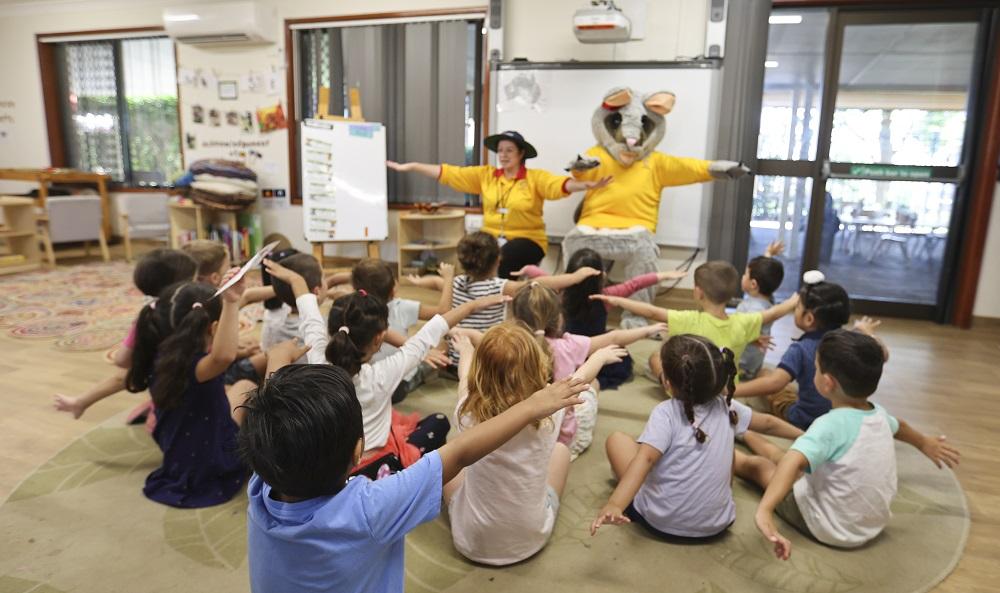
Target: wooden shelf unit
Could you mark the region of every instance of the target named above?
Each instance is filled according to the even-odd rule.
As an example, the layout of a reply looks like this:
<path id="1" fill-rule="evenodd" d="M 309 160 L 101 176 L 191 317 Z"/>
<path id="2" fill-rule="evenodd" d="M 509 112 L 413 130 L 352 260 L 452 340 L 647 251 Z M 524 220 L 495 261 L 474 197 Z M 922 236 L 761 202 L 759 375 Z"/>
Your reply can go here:
<path id="1" fill-rule="evenodd" d="M 24 256 L 24 262 L 10 265 L 0 265 L 0 275 L 9 274 L 37 269 L 41 266 L 42 257 L 39 246 L 38 223 L 35 200 L 29 198 L 0 196 L 0 209 L 3 219 L 3 226 L 0 230 L 0 241 L 6 245 L 8 252 L 0 255 L 19 255 Z"/>
<path id="2" fill-rule="evenodd" d="M 421 213 L 417 212 L 403 213 L 399 216 L 397 237 L 398 245 L 398 272 L 401 277 L 405 274 L 417 272 L 411 262 L 420 258 L 423 252 L 433 252 L 441 262 L 451 263 L 457 267 L 457 244 L 465 234 L 465 211 L 455 209 L 443 209 L 434 213 Z"/>
<path id="3" fill-rule="evenodd" d="M 209 239 L 208 230 L 209 225 L 228 225 L 232 232 L 239 232 L 239 215 L 247 211 L 225 211 L 208 208 L 192 202 L 170 202 L 168 205 L 170 229 L 170 244 L 172 248 L 178 248 L 189 240 L 181 237 L 191 232 L 195 233 L 194 239 Z M 238 254 L 233 254 L 233 265 L 240 263 L 243 258 Z"/>

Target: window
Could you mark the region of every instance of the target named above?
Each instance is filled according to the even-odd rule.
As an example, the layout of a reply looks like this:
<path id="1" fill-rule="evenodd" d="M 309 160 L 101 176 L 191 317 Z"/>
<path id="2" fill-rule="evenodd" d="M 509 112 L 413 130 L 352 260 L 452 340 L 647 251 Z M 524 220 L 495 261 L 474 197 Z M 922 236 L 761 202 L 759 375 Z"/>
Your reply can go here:
<path id="1" fill-rule="evenodd" d="M 480 155 L 482 86 L 480 37 L 483 21 L 475 19 L 303 29 L 295 30 L 297 64 L 295 113 L 297 120 L 312 117 L 320 111 L 321 89 L 331 89 L 321 95 L 327 99 L 326 113 L 349 116 L 351 88 L 359 89 L 363 114 L 366 120 L 386 125 L 387 156 L 390 160 L 467 165 L 478 164 Z M 440 185 L 432 179 L 390 172 L 388 180 L 389 201 L 408 203 L 435 201 L 470 206 L 471 198 Z"/>
<path id="2" fill-rule="evenodd" d="M 107 172 L 114 181 L 130 186 L 166 186 L 182 172 L 177 104 L 176 73 L 173 44 L 166 36 L 107 40 L 91 40 L 54 43 L 50 65 L 56 69 L 60 122 L 48 122 L 59 126 L 64 152 L 61 159 L 66 166 L 81 170 Z"/>

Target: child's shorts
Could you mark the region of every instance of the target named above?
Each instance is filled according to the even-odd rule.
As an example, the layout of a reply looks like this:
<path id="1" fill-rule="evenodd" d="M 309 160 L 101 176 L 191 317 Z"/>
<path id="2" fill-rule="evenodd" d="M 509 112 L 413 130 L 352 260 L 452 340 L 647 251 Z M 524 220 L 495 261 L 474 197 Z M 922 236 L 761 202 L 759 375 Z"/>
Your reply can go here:
<path id="1" fill-rule="evenodd" d="M 791 490 L 779 503 L 775 508 L 775 513 L 786 522 L 802 533 L 811 537 L 811 533 L 803 517 L 795 499 L 794 490 Z"/>
<path id="2" fill-rule="evenodd" d="M 771 413 L 776 416 L 787 421 L 787 412 L 790 407 L 798 401 L 798 390 L 791 386 L 787 386 L 780 391 L 767 397 Z"/>
<path id="3" fill-rule="evenodd" d="M 732 523 L 728 525 L 718 533 L 712 535 L 699 537 L 682 536 L 668 533 L 659 530 L 646 521 L 644 517 L 637 511 L 631 502 L 624 511 L 624 515 L 633 522 L 640 525 L 653 535 L 668 542 L 677 543 L 704 543 L 713 541 L 728 530 Z"/>
<path id="4" fill-rule="evenodd" d="M 260 379 L 249 357 L 236 360 L 228 367 L 224 374 L 224 385 L 230 385 L 234 384 L 240 380 L 245 379 L 258 384 L 260 383 Z"/>

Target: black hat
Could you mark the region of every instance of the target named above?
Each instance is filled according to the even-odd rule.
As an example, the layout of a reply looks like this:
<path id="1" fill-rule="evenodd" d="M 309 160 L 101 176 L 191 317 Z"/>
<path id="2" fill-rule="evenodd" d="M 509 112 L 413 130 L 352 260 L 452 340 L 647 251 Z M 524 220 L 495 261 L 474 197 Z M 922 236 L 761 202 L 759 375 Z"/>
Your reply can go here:
<path id="1" fill-rule="evenodd" d="M 516 144 L 524 153 L 524 159 L 528 159 L 536 157 L 538 153 L 534 147 L 524 139 L 522 135 L 515 131 L 506 131 L 486 137 L 483 142 L 485 147 L 496 153 L 498 145 L 501 140 L 507 140 Z"/>

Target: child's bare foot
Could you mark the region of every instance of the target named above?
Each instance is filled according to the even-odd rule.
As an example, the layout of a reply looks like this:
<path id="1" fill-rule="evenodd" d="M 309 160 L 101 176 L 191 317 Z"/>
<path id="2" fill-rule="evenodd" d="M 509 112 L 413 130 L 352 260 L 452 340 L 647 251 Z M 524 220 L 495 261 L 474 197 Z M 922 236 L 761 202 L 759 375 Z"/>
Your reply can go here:
<path id="1" fill-rule="evenodd" d="M 53 406 L 57 411 L 73 413 L 74 419 L 79 419 L 86 409 L 80 398 L 76 398 L 60 394 L 56 394 L 53 398 Z"/>

